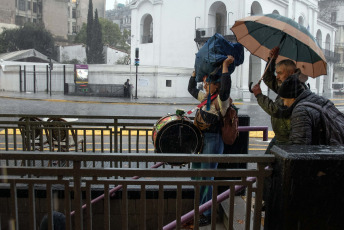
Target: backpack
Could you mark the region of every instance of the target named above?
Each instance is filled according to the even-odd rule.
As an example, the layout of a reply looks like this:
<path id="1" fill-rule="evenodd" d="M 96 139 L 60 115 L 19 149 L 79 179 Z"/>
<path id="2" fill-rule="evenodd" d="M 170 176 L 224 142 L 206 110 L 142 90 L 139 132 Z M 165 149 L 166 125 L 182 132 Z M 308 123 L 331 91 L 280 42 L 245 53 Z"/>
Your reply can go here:
<path id="1" fill-rule="evenodd" d="M 340 112 L 330 100 L 328 100 L 325 105 L 321 106 L 317 104 L 309 102 L 303 102 L 299 103 L 296 107 L 303 105 L 313 108 L 319 111 L 320 113 L 322 125 L 325 131 L 326 139 L 325 141 L 326 145 L 343 145 L 344 143 L 344 114 Z"/>
<path id="2" fill-rule="evenodd" d="M 238 109 L 232 104 L 232 100 L 233 99 L 229 98 L 229 106 L 226 111 L 225 115 L 223 117 L 219 109 L 218 101 L 216 100 L 215 102 L 215 106 L 218 111 L 221 121 L 221 129 L 222 139 L 225 145 L 232 145 L 235 141 L 237 138 L 239 134 L 238 128 L 238 124 L 239 120 L 237 112 Z"/>

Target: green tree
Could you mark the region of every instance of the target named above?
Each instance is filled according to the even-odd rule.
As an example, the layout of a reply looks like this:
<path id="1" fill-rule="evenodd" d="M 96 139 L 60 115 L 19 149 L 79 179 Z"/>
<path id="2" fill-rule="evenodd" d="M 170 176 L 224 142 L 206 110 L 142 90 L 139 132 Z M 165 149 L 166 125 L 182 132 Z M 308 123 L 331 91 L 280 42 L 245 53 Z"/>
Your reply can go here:
<path id="1" fill-rule="evenodd" d="M 128 42 L 131 36 L 131 31 L 127 31 L 129 30 L 124 29 L 123 33 L 119 42 L 119 46 L 118 47 L 123 49 L 127 51 L 127 52 L 130 51 L 130 45 L 129 47 Z"/>
<path id="2" fill-rule="evenodd" d="M 86 35 L 86 50 L 87 62 L 89 63 L 93 63 L 92 49 L 93 39 L 93 5 L 92 0 L 89 0 L 89 4 L 87 20 Z"/>
<path id="3" fill-rule="evenodd" d="M 86 44 L 87 38 L 87 24 L 85 23 L 84 22 L 80 30 L 76 35 L 74 39 L 75 44 L 76 43 L 79 43 Z"/>
<path id="4" fill-rule="evenodd" d="M 101 25 L 102 29 L 103 39 L 103 43 L 113 47 L 116 47 L 118 43 L 122 36 L 120 29 L 118 25 L 114 23 L 109 20 L 103 18 L 99 18 L 99 21 Z"/>
<path id="5" fill-rule="evenodd" d="M 99 18 L 99 22 L 101 26 L 102 33 L 103 43 L 113 47 L 117 47 L 120 42 L 121 41 L 124 34 L 122 36 L 120 29 L 118 25 L 108 20 L 103 18 Z M 74 42 L 86 44 L 87 30 L 87 25 L 85 24 L 84 23 L 81 29 L 76 36 Z"/>
<path id="6" fill-rule="evenodd" d="M 0 53 L 10 52 L 15 51 L 29 49 L 34 49 L 48 56 L 52 55 L 52 58 L 54 58 L 56 54 L 54 49 L 54 45 L 55 41 L 51 33 L 45 29 L 44 24 L 25 23 L 24 26 L 18 29 L 5 29 L 0 35 Z M 53 54 L 49 54 L 49 50 L 51 50 Z"/>
<path id="7" fill-rule="evenodd" d="M 95 16 L 93 24 L 93 36 L 92 43 L 93 63 L 96 64 L 104 64 L 103 46 L 102 31 L 101 25 L 100 25 L 98 17 L 98 12 L 96 8 L 95 12 Z"/>

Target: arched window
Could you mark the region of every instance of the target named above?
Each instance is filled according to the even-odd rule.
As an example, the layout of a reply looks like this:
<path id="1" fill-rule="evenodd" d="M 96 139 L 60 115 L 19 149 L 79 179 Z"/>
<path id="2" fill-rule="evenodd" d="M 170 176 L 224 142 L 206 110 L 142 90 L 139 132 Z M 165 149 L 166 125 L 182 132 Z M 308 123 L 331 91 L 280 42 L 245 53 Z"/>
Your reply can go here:
<path id="1" fill-rule="evenodd" d="M 279 15 L 281 14 L 276 10 L 275 10 L 271 13 Z"/>
<path id="2" fill-rule="evenodd" d="M 327 34 L 326 39 L 325 45 L 325 49 L 329 51 L 332 49 L 330 49 L 331 47 L 331 39 L 329 34 Z"/>
<path id="3" fill-rule="evenodd" d="M 211 36 L 217 33 L 224 35 L 228 33 L 229 28 L 230 27 L 226 26 L 228 22 L 228 15 L 225 4 L 224 3 L 220 1 L 215 1 L 211 6 L 209 10 L 208 27 L 210 28 L 209 33 L 207 36 Z"/>
<path id="4" fill-rule="evenodd" d="M 142 44 L 147 43 L 153 43 L 153 20 L 151 15 L 149 14 L 147 14 L 143 16 L 141 20 L 141 42 Z"/>
<path id="5" fill-rule="evenodd" d="M 322 34 L 321 30 L 318 30 L 316 34 L 316 39 L 320 48 L 322 48 Z"/>
<path id="6" fill-rule="evenodd" d="M 302 26 L 304 26 L 304 19 L 301 15 L 298 19 L 298 23 Z"/>
<path id="7" fill-rule="evenodd" d="M 262 8 L 259 2 L 255 1 L 254 1 L 251 6 L 251 15 L 258 15 L 263 14 Z"/>

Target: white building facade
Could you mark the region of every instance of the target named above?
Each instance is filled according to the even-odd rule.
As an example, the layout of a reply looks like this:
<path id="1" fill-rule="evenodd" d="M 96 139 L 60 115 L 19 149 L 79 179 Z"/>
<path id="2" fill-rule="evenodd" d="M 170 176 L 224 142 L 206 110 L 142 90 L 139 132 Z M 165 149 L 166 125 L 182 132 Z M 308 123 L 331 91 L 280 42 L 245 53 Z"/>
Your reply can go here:
<path id="1" fill-rule="evenodd" d="M 252 15 L 274 13 L 286 16 L 305 26 L 317 39 L 322 48 L 334 52 L 334 43 L 336 29 L 332 26 L 318 19 L 318 0 L 261 0 L 257 1 L 251 0 L 139 0 L 134 0 L 130 3 L 132 12 L 131 33 L 132 37 L 131 50 L 132 63 L 134 63 L 135 53 L 135 49 L 139 47 L 139 52 L 140 64 L 148 66 L 170 67 L 177 69 L 193 68 L 196 54 L 200 48 L 195 41 L 196 36 L 201 39 L 211 37 L 215 32 L 219 32 L 224 35 L 233 35 L 230 29 L 237 20 Z M 244 100 L 248 100 L 252 97 L 248 90 L 248 86 L 250 82 L 257 82 L 263 73 L 265 68 L 266 62 L 252 55 L 245 49 L 245 60 L 243 64 L 236 69 L 232 76 L 232 91 L 240 93 L 236 97 Z M 333 78 L 333 63 L 328 62 L 328 75 L 308 80 L 313 92 L 321 94 L 330 92 Z M 188 80 L 180 90 L 187 90 Z M 262 83 L 262 90 L 267 92 L 267 87 Z"/>

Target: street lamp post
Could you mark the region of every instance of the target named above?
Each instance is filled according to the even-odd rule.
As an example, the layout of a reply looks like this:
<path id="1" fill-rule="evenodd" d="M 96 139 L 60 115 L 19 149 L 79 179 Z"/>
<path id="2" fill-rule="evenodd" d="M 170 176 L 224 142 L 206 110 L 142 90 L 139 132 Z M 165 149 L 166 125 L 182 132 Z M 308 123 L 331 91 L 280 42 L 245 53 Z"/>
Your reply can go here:
<path id="1" fill-rule="evenodd" d="M 136 79 L 135 94 L 135 99 L 139 99 L 137 97 L 137 86 L 138 74 L 139 58 L 139 48 L 136 48 L 135 51 L 135 58 L 136 74 Z"/>
<path id="2" fill-rule="evenodd" d="M 199 15 L 198 17 L 197 15 L 195 18 L 195 38 L 196 36 L 196 19 L 199 18 L 200 19 Z"/>
<path id="3" fill-rule="evenodd" d="M 229 14 L 235 14 L 232 12 L 228 12 L 227 15 L 227 27 L 225 28 L 229 28 Z M 228 33 L 227 35 L 229 35 L 229 30 Z"/>

